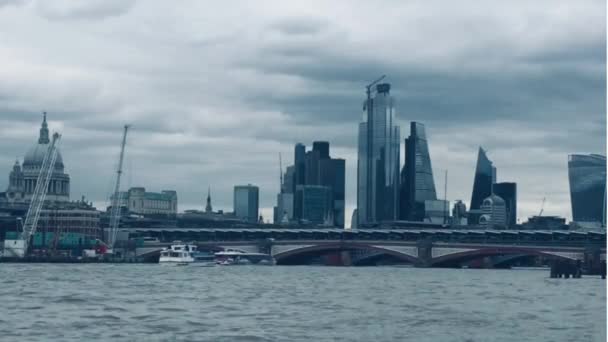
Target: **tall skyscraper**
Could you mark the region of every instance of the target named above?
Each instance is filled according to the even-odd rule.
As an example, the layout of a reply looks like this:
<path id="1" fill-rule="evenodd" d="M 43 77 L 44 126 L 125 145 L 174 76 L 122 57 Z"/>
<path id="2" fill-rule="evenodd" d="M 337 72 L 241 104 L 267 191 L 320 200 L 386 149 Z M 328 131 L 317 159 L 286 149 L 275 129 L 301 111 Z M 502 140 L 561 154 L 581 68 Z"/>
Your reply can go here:
<path id="1" fill-rule="evenodd" d="M 306 149 L 305 145 L 300 143 L 296 143 L 294 150 L 294 156 L 295 178 L 295 185 L 305 184 L 305 169 L 306 153 L 305 149 Z"/>
<path id="2" fill-rule="evenodd" d="M 275 208 L 275 222 L 285 221 L 285 216 L 290 221 L 305 221 L 320 224 L 331 218 L 333 225 L 339 227 L 344 227 L 345 203 L 345 161 L 341 159 L 334 159 L 330 157 L 329 148 L 329 143 L 325 141 L 314 141 L 313 149 L 307 152 L 305 146 L 300 143 L 296 144 L 294 151 L 294 165 L 287 167 L 281 188 L 281 192 L 277 197 L 277 204 Z M 323 220 L 318 219 L 323 211 Z M 287 203 L 291 198 L 292 206 Z M 329 193 L 329 200 L 325 197 Z M 312 203 L 319 200 L 319 203 Z"/>
<path id="3" fill-rule="evenodd" d="M 506 221 L 508 227 L 512 227 L 516 225 L 517 221 L 517 184 L 512 182 L 502 182 L 500 183 L 495 183 L 493 186 L 493 190 L 494 194 L 498 196 L 504 200 L 506 207 Z"/>
<path id="4" fill-rule="evenodd" d="M 257 222 L 259 213 L 259 189 L 257 186 L 249 184 L 250 185 L 242 185 L 234 187 L 234 213 L 236 217 L 244 219 L 250 222 Z"/>
<path id="5" fill-rule="evenodd" d="M 494 184 L 496 179 L 496 170 L 492 163 L 488 158 L 485 151 L 481 146 L 478 152 L 478 156 L 474 179 L 472 196 L 470 206 L 470 210 L 479 210 L 484 199 L 488 197 L 492 194 L 492 184 Z"/>
<path id="6" fill-rule="evenodd" d="M 425 201 L 433 201 L 437 200 L 436 191 L 433 176 L 430 155 L 423 123 L 411 122 L 410 127 L 410 136 L 405 139 L 405 164 L 402 170 L 401 177 L 400 212 L 399 218 L 403 220 L 422 221 L 425 216 Z"/>
<path id="7" fill-rule="evenodd" d="M 593 154 L 586 155 L 580 154 L 569 155 L 568 164 L 569 181 L 573 221 L 580 223 L 602 223 L 604 227 L 606 223 L 606 157 L 601 155 Z"/>
<path id="8" fill-rule="evenodd" d="M 387 220 L 398 220 L 399 202 L 400 130 L 396 125 L 394 109 L 394 100 L 390 93 L 390 84 L 385 83 L 376 85 L 376 91 L 373 97 L 369 96 L 364 103 L 365 121 L 359 124 L 357 196 L 358 218 L 358 224 L 372 223 Z"/>

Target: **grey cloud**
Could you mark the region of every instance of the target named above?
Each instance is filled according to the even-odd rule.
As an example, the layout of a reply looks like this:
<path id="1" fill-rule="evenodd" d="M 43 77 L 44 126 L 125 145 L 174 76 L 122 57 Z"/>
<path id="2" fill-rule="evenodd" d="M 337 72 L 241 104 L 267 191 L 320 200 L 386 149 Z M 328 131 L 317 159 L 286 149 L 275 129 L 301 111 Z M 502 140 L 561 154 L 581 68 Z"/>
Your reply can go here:
<path id="1" fill-rule="evenodd" d="M 134 5 L 136 0 L 98 0 L 76 1 L 64 0 L 42 1 L 40 0 L 36 2 L 36 7 L 39 13 L 44 17 L 51 20 L 72 19 L 102 19 L 122 15 L 129 11 Z"/>

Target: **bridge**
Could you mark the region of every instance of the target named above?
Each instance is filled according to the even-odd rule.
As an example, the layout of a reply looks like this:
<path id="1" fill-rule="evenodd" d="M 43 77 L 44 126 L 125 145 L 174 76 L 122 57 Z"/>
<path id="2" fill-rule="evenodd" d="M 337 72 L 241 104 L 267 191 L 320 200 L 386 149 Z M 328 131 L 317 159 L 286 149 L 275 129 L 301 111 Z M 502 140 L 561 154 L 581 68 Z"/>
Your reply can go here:
<path id="1" fill-rule="evenodd" d="M 546 259 L 579 261 L 589 264 L 596 264 L 601 259 L 605 260 L 606 248 L 606 232 L 560 231 L 463 230 L 366 229 L 362 230 L 324 229 L 253 229 L 249 228 L 213 229 L 176 228 L 158 229 L 124 229 L 131 239 L 144 236 L 159 238 L 160 243 L 142 245 L 136 248 L 137 255 L 146 258 L 155 258 L 160 250 L 175 241 L 192 242 L 198 245 L 200 249 L 215 251 L 230 249 L 240 250 L 246 252 L 261 252 L 271 254 L 280 265 L 317 263 L 323 259 L 324 263 L 346 265 L 371 265 L 384 261 L 410 264 L 421 267 L 456 267 L 473 260 L 490 258 L 494 264 L 505 263 L 522 258 L 540 256 Z"/>

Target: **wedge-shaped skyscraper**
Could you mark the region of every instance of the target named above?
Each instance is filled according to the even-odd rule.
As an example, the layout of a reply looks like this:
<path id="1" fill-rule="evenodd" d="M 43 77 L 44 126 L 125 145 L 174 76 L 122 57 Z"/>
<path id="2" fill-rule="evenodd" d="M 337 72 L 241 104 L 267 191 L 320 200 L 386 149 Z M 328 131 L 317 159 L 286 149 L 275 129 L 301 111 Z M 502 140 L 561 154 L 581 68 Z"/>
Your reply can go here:
<path id="1" fill-rule="evenodd" d="M 496 170 L 492 163 L 488 158 L 485 150 L 481 146 L 478 152 L 478 156 L 474 179 L 472 195 L 470 206 L 470 210 L 479 210 L 484 199 L 488 197 L 492 194 L 492 186 L 496 180 Z"/>

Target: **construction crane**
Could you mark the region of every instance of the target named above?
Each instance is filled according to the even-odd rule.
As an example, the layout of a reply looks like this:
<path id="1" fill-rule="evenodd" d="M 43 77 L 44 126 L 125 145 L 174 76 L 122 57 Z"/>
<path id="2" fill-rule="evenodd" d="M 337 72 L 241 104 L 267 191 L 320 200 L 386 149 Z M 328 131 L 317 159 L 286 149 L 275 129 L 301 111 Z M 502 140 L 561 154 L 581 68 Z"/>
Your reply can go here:
<path id="1" fill-rule="evenodd" d="M 17 256 L 24 257 L 27 253 L 29 246 L 29 242 L 36 232 L 41 210 L 48 190 L 51 177 L 57 158 L 57 146 L 61 137 L 59 133 L 54 133 L 51 141 L 45 154 L 36 183 L 36 187 L 32 196 L 22 231 L 21 240 L 16 243 L 17 245 L 22 244 L 23 251 L 20 253 L 15 250 Z"/>
<path id="2" fill-rule="evenodd" d="M 120 182 L 122 171 L 126 142 L 127 132 L 131 125 L 125 125 L 124 128 L 122 140 L 116 179 L 115 185 L 114 192 L 111 203 L 111 211 L 107 241 L 107 246 L 113 250 L 116 240 L 121 213 L 120 212 L 121 195 L 120 191 Z"/>
<path id="3" fill-rule="evenodd" d="M 371 97 L 371 88 L 378 83 L 383 80 L 386 76 L 387 75 L 383 75 L 371 83 L 366 86 L 366 93 L 368 101 Z"/>
<path id="4" fill-rule="evenodd" d="M 547 197 L 543 197 L 541 205 L 541 207 L 540 211 L 538 215 L 539 217 L 542 216 L 544 209 L 546 198 Z"/>

